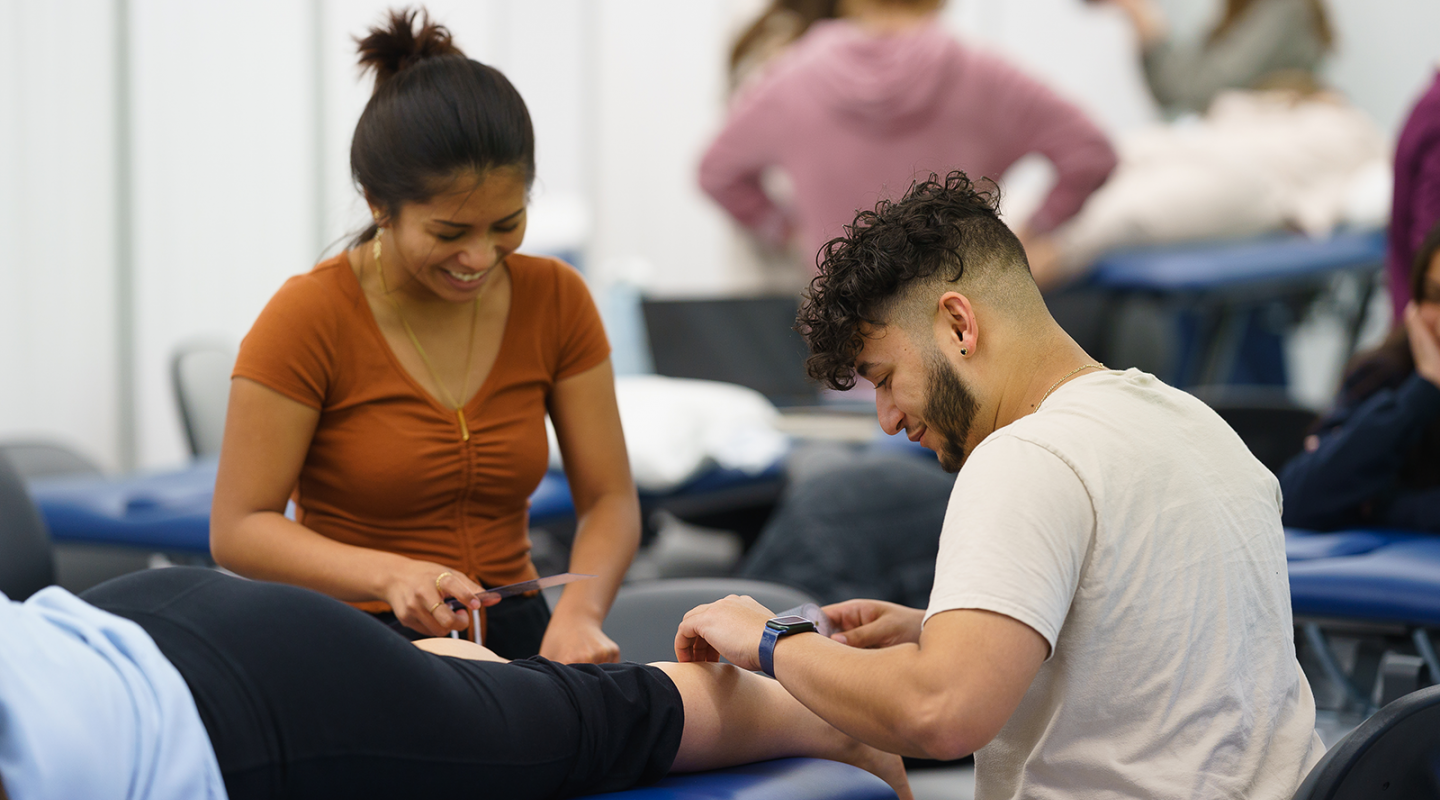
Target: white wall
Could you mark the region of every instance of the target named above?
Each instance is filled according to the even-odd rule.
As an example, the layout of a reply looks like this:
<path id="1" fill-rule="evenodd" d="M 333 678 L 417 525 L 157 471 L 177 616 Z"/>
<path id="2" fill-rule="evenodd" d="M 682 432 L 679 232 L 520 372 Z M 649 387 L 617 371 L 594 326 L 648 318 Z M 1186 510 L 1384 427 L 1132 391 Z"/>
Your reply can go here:
<path id="1" fill-rule="evenodd" d="M 189 0 L 132 0 L 133 111 L 138 419 L 139 464 L 156 465 L 183 461 L 186 452 L 169 381 L 169 355 L 178 343 L 193 336 L 238 341 L 280 282 L 315 258 L 314 121 L 310 53 L 311 29 L 306 4 L 285 0 L 248 0 L 243 4 L 194 3 Z"/>
<path id="2" fill-rule="evenodd" d="M 1440 62 L 1440 2 L 1432 0 L 1327 0 L 1333 25 L 1337 31 L 1337 51 L 1327 64 L 1326 74 L 1330 82 L 1380 123 L 1382 129 L 1394 135 L 1399 129 L 1418 95 L 1433 81 L 1436 67 Z"/>
<path id="3" fill-rule="evenodd" d="M 0 0 L 0 255 L 0 439 L 41 438 L 67 443 L 114 467 L 118 462 L 115 351 L 115 154 L 113 86 L 114 33 L 112 3 L 99 0 Z"/>
<path id="4" fill-rule="evenodd" d="M 949 3 L 944 16 L 964 40 L 1008 57 L 1087 111 L 1107 132 L 1116 133 L 1153 121 L 1158 114 L 1134 60 L 1136 49 L 1132 30 L 1120 11 L 1106 4 L 1096 5 L 1070 0 L 1006 0 L 1002 3 L 972 0 Z"/>
<path id="5" fill-rule="evenodd" d="M 601 0 L 597 5 L 593 83 L 596 110 L 594 207 L 596 223 L 589 251 L 594 273 L 602 281 L 618 275 L 641 280 L 653 292 L 671 294 L 725 291 L 728 285 L 729 224 L 698 188 L 695 177 L 702 151 L 721 122 L 725 92 L 724 64 L 729 15 L 725 0 Z"/>
<path id="6" fill-rule="evenodd" d="M 348 139 L 371 86 L 356 75 L 352 37 L 374 22 L 387 4 L 378 0 L 258 0 L 196 3 L 191 0 L 129 0 L 131 29 L 132 238 L 137 297 L 134 303 L 137 461 L 146 467 L 181 463 L 186 455 L 167 377 L 169 355 L 177 343 L 199 335 L 237 342 L 284 277 L 306 269 L 365 220 L 348 175 Z M 437 0 L 428 5 L 471 55 L 506 70 L 530 105 L 537 132 L 538 174 L 527 249 L 577 252 L 592 278 L 638 277 L 656 292 L 686 294 L 729 291 L 753 283 L 753 268 L 736 256 L 730 223 L 694 186 L 696 161 L 723 118 L 725 53 L 736 28 L 761 0 Z M 0 0 L 0 351 L 0 438 L 39 436 L 73 443 L 111 467 L 120 467 L 122 431 L 116 334 L 117 216 L 114 51 L 117 0 Z M 1136 74 L 1128 28 L 1114 10 L 1070 0 L 952 0 L 945 18 L 961 36 L 1010 56 L 1088 109 L 1107 130 L 1122 131 L 1153 119 L 1154 110 Z M 1440 59 L 1440 5 L 1432 0 L 1330 0 L 1342 48 L 1327 67 L 1332 81 L 1392 132 Z M 1213 15 L 1217 0 L 1164 0 L 1182 33 L 1197 35 Z"/>

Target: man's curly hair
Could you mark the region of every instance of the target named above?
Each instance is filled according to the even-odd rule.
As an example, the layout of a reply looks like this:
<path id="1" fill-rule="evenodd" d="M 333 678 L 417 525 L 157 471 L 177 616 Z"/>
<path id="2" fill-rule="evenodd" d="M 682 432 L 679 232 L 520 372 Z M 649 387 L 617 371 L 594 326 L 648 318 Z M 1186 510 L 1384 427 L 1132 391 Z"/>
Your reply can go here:
<path id="1" fill-rule="evenodd" d="M 855 360 L 864 345 L 864 330 L 885 325 L 896 304 L 914 283 L 982 279 L 985 273 L 1018 272 L 1028 276 L 1028 266 L 1020 242 L 998 217 L 999 189 L 992 182 L 980 189 L 958 169 L 942 178 L 933 172 L 927 180 L 914 183 L 899 201 L 881 200 L 873 210 L 860 211 L 843 236 L 829 241 L 818 254 L 819 275 L 812 280 L 799 313 L 796 328 L 806 340 L 811 352 L 806 365 L 810 377 L 838 390 L 855 386 Z"/>

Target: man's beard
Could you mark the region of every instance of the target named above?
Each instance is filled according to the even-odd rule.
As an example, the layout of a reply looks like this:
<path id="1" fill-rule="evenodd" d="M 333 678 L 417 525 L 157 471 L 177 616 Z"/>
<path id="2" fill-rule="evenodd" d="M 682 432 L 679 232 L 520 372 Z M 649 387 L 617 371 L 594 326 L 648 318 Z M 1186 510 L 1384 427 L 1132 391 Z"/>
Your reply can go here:
<path id="1" fill-rule="evenodd" d="M 932 352 L 928 359 L 928 398 L 926 403 L 924 423 L 939 436 L 936 452 L 940 465 L 949 473 L 959 472 L 967 456 L 966 445 L 971 425 L 976 414 L 976 402 L 974 396 L 949 363 L 937 350 Z"/>

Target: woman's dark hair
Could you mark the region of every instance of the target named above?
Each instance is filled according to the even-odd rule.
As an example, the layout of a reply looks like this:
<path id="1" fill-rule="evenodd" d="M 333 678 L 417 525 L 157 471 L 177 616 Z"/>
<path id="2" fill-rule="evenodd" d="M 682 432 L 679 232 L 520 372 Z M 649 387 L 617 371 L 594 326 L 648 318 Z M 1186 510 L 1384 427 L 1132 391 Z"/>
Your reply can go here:
<path id="1" fill-rule="evenodd" d="M 375 73 L 375 89 L 357 124 L 351 147 L 351 176 L 370 202 L 393 214 L 406 202 L 424 202 L 458 173 L 472 172 L 480 176 L 495 168 L 515 168 L 521 172 L 527 185 L 533 180 L 535 169 L 533 127 L 525 103 L 511 83 L 498 70 L 467 58 L 454 43 L 447 28 L 432 22 L 425 10 L 399 9 L 390 11 L 385 22 L 357 41 L 360 66 Z M 354 239 L 352 246 L 372 238 L 376 226 L 371 225 Z"/>
<path id="2" fill-rule="evenodd" d="M 954 283 L 966 275 L 1008 268 L 1028 270 L 1022 244 L 998 216 L 999 192 L 992 182 L 984 188 L 975 185 L 962 171 L 953 171 L 942 178 L 933 172 L 928 179 L 914 184 L 899 201 L 881 200 L 873 210 L 860 211 L 841 237 L 829 241 L 817 256 L 819 271 L 807 290 L 795 325 L 812 351 L 806 364 L 809 377 L 838 390 L 855 386 L 855 360 L 864 345 L 864 329 L 887 323 L 882 317 L 907 287 L 918 281 L 934 278 Z"/>
<path id="3" fill-rule="evenodd" d="M 1407 332 L 1402 320 L 1397 320 L 1389 335 L 1379 346 L 1353 358 L 1342 382 L 1342 400 L 1348 405 L 1358 404 L 1380 389 L 1398 384 L 1416 370 Z M 1418 301 L 1423 297 L 1428 268 L 1440 248 L 1440 222 L 1427 233 L 1417 250 L 1410 276 L 1411 297 Z"/>
<path id="4" fill-rule="evenodd" d="M 786 45 L 802 36 L 816 22 L 823 19 L 831 19 L 839 16 L 839 0 L 772 0 L 768 8 L 740 35 L 732 46 L 729 62 L 732 90 L 752 58 L 764 55 L 763 50 Z"/>

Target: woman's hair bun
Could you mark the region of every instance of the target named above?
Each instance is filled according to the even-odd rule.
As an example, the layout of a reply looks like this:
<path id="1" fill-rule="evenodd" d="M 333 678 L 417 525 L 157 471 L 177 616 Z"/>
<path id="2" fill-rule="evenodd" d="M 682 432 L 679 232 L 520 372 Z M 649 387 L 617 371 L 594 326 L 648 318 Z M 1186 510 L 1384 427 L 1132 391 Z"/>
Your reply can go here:
<path id="1" fill-rule="evenodd" d="M 385 24 L 370 29 L 364 38 L 357 39 L 360 67 L 364 70 L 374 70 L 377 88 L 399 72 L 423 60 L 448 55 L 464 56 L 463 52 L 454 44 L 449 30 L 441 25 L 431 22 L 428 13 L 423 9 L 400 8 L 389 10 Z M 419 30 L 415 31 L 415 21 L 418 16 L 420 24 Z"/>

